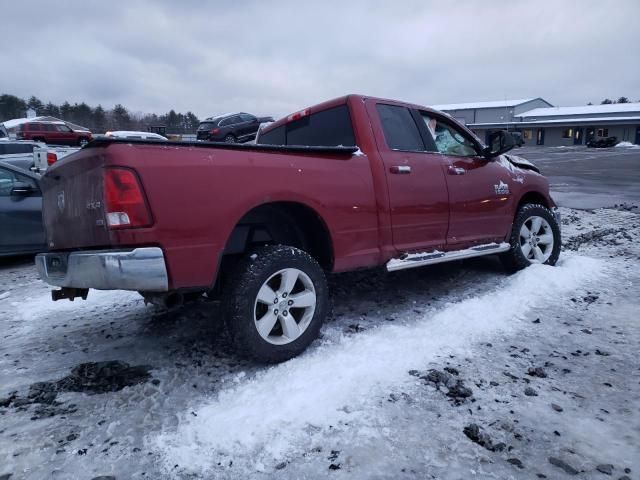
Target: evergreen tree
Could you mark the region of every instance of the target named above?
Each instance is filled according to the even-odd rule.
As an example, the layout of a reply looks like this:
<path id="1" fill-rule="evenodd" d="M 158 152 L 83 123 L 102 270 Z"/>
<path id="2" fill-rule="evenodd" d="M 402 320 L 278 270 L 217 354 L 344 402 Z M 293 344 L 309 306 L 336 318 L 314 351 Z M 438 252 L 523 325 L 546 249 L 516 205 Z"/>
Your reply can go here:
<path id="1" fill-rule="evenodd" d="M 129 130 L 131 122 L 129 114 L 126 108 L 122 104 L 117 104 L 112 111 L 112 119 L 114 127 L 113 130 Z"/>
<path id="2" fill-rule="evenodd" d="M 90 107 L 85 103 L 83 102 L 79 104 L 76 103 L 72 108 L 71 122 L 72 122 L 78 125 L 85 126 L 92 124 L 92 112 Z"/>
<path id="3" fill-rule="evenodd" d="M 26 116 L 26 112 L 27 106 L 25 101 L 13 95 L 3 94 L 0 97 L 0 121 L 4 121 L 17 118 L 22 118 Z"/>
<path id="4" fill-rule="evenodd" d="M 60 115 L 61 119 L 71 121 L 71 117 L 73 108 L 72 107 L 68 101 L 65 101 L 60 107 Z"/>
<path id="5" fill-rule="evenodd" d="M 44 106 L 43 111 L 43 115 L 48 116 L 59 118 L 61 115 L 60 111 L 60 107 L 59 107 L 51 102 L 49 102 Z"/>
<path id="6" fill-rule="evenodd" d="M 195 133 L 199 124 L 199 118 L 189 110 L 185 115 L 172 109 L 168 113 L 161 115 L 138 112 L 133 113 L 128 111 L 126 107 L 120 104 L 114 106 L 113 110 L 107 111 L 100 105 L 93 108 L 84 102 L 71 105 L 67 100 L 60 106 L 49 101 L 45 104 L 35 96 L 31 96 L 27 101 L 13 95 L 3 94 L 0 97 L 0 122 L 12 119 L 25 117 L 27 108 L 33 108 L 39 115 L 56 117 L 88 128 L 97 133 L 102 133 L 108 130 L 138 130 L 147 131 L 152 126 L 165 125 L 168 133 L 178 134 Z"/>
<path id="7" fill-rule="evenodd" d="M 90 126 L 91 130 L 96 133 L 106 133 L 106 124 L 107 120 L 106 117 L 106 113 L 101 105 L 98 105 L 92 112 L 92 122 Z"/>
<path id="8" fill-rule="evenodd" d="M 35 111 L 37 116 L 43 115 L 44 105 L 42 101 L 36 97 L 35 96 L 31 96 L 27 102 L 27 107 L 32 109 Z"/>
<path id="9" fill-rule="evenodd" d="M 623 97 L 619 97 L 619 100 L 618 98 L 617 103 L 630 103 L 629 99 L 627 97 L 621 96 Z"/>

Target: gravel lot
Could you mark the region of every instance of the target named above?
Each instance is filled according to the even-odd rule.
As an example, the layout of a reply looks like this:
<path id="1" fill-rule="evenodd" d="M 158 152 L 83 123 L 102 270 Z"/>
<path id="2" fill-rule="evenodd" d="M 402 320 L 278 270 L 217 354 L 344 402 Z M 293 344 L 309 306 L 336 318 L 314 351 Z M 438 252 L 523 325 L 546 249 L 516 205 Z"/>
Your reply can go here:
<path id="1" fill-rule="evenodd" d="M 231 350 L 219 322 L 216 304 L 204 301 L 169 313 L 145 304 L 136 293 L 91 291 L 87 302 L 49 302 L 49 292 L 27 260 L 4 261 L 0 269 L 0 479 L 185 478 L 527 478 L 640 479 L 640 326 L 637 320 L 640 303 L 640 217 L 628 202 L 624 207 L 589 210 L 562 209 L 565 248 L 558 267 L 535 267 L 507 277 L 495 259 L 485 258 L 396 273 L 366 272 L 341 275 L 332 279 L 334 313 L 317 342 L 302 356 L 279 366 L 263 367 L 238 358 Z"/>

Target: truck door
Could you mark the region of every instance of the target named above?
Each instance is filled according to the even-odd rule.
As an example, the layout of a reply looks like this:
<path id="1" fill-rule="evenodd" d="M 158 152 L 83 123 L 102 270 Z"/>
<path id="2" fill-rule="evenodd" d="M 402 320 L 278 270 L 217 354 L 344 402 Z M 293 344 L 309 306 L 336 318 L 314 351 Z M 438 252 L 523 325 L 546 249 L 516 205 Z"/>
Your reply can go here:
<path id="1" fill-rule="evenodd" d="M 60 124 L 56 124 L 55 127 L 57 131 L 57 143 L 63 145 L 75 145 L 77 141 L 76 136 L 72 130 L 66 125 Z"/>
<path id="2" fill-rule="evenodd" d="M 372 124 L 379 152 L 382 158 L 386 174 L 391 216 L 393 244 L 399 252 L 416 251 L 428 251 L 444 248 L 449 218 L 448 195 L 443 165 L 447 162 L 443 156 L 429 151 L 425 145 L 425 140 L 418 127 L 419 118 L 415 112 L 403 106 L 371 102 L 366 105 Z"/>
<path id="3" fill-rule="evenodd" d="M 446 178 L 449 192 L 450 214 L 449 228 L 447 236 L 447 243 L 450 249 L 463 248 L 470 245 L 502 241 L 510 230 L 512 221 L 512 214 L 510 184 L 514 183 L 514 175 L 499 162 L 495 160 L 489 160 L 481 155 L 481 146 L 467 131 L 446 117 L 423 111 L 421 115 L 429 133 L 434 139 L 435 146 L 438 152 L 448 164 Z"/>
<path id="4" fill-rule="evenodd" d="M 7 168 L 0 167 L 0 226 L 0 253 L 20 252 L 41 250 L 45 249 L 45 237 L 42 219 L 42 197 L 36 181 L 28 176 L 19 174 Z M 28 185 L 32 189 L 32 193 L 17 193 L 14 189 L 19 183 L 23 186 Z"/>

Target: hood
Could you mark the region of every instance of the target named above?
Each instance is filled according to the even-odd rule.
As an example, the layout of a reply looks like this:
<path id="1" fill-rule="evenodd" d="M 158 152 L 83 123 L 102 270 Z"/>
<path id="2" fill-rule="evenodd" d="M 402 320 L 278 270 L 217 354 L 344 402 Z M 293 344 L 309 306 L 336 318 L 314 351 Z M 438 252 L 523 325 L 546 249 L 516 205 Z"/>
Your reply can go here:
<path id="1" fill-rule="evenodd" d="M 514 155 L 508 155 L 506 154 L 502 156 L 512 164 L 519 168 L 526 170 L 530 170 L 540 174 L 540 169 L 535 165 L 533 163 L 522 157 Z"/>

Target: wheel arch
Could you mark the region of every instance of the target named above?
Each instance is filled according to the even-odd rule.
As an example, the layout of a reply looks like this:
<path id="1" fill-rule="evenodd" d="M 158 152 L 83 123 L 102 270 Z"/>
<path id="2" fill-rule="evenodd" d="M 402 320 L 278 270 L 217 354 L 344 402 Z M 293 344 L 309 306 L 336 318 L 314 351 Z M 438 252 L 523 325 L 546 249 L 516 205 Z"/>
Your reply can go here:
<path id="1" fill-rule="evenodd" d="M 241 254 L 250 250 L 252 246 L 273 243 L 284 243 L 304 250 L 317 260 L 324 270 L 331 271 L 333 267 L 334 257 L 333 240 L 326 222 L 316 209 L 298 200 L 279 200 L 258 204 L 249 209 L 237 219 L 227 237 L 221 257 L 221 262 L 227 257 Z"/>
<path id="2" fill-rule="evenodd" d="M 520 198 L 517 204 L 516 215 L 519 210 L 523 205 L 530 204 L 540 204 L 544 206 L 549 209 L 555 206 L 555 205 L 548 195 L 546 195 L 541 192 L 533 190 L 531 190 L 524 193 Z"/>

